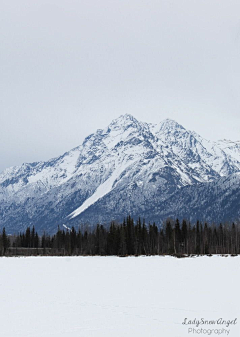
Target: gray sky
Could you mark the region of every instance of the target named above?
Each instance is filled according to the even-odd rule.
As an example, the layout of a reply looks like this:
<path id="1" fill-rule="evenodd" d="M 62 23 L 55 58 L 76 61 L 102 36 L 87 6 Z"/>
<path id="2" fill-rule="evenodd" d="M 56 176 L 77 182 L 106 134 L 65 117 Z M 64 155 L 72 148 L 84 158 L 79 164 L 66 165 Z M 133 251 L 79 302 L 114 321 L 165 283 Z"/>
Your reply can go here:
<path id="1" fill-rule="evenodd" d="M 58 155 L 80 144 L 85 137 L 99 128 L 104 128 L 113 119 L 128 112 L 143 121 L 156 123 L 166 118 L 173 118 L 185 127 L 196 131 L 206 138 L 215 140 L 225 138 L 240 141 L 240 0 L 78 0 L 8 0 L 1 3 L 0 22 L 0 115 L 0 170 L 10 166 L 28 162 L 46 160 Z"/>

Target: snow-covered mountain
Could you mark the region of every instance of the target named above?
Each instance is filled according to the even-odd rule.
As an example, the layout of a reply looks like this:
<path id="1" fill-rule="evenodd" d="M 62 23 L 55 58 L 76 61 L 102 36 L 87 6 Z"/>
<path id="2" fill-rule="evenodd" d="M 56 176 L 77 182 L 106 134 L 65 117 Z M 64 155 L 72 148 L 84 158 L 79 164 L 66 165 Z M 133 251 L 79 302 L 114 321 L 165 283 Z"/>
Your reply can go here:
<path id="1" fill-rule="evenodd" d="M 99 222 L 108 224 L 112 220 L 120 220 L 128 214 L 144 217 L 149 221 L 153 220 L 160 223 L 166 216 L 194 218 L 192 209 L 199 204 L 210 205 L 210 201 L 217 195 L 229 197 L 230 191 L 239 189 L 240 155 L 240 142 L 223 141 L 213 142 L 204 139 L 199 135 L 186 129 L 174 121 L 167 119 L 156 125 L 140 122 L 131 115 L 124 115 L 115 120 L 106 128 L 88 136 L 81 145 L 59 157 L 45 162 L 32 163 L 10 168 L 0 174 L 0 225 L 6 227 L 9 232 L 16 232 L 34 224 L 38 230 L 46 230 L 50 232 L 55 232 L 58 225 L 66 224 L 70 226 L 85 223 L 95 224 Z M 204 207 L 204 213 L 196 213 L 197 217 L 214 221 L 226 218 L 223 208 L 213 214 L 209 207 Z M 229 220 L 239 219 L 239 212 L 236 206 L 236 211 L 228 215 Z M 229 179 L 231 183 L 229 188 L 222 189 L 224 179 Z M 234 198 L 234 204 L 239 203 Z"/>

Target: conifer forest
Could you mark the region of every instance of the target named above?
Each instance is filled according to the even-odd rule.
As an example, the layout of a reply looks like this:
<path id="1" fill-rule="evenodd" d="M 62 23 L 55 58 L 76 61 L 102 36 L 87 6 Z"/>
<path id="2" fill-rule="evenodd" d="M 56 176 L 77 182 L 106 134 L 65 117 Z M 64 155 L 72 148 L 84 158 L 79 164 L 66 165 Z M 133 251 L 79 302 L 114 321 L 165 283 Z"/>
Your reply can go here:
<path id="1" fill-rule="evenodd" d="M 112 255 L 119 256 L 160 255 L 171 255 L 179 257 L 183 257 L 191 255 L 201 255 L 224 254 L 238 255 L 240 252 L 240 228 L 238 224 L 222 224 L 216 225 L 197 222 L 196 224 L 192 224 L 184 220 L 180 222 L 178 219 L 166 221 L 164 225 L 160 228 L 154 224 L 147 224 L 139 218 L 136 222 L 129 216 L 120 224 L 112 222 L 108 228 L 102 225 L 98 225 L 93 228 L 82 226 L 77 229 L 73 227 L 68 229 L 60 229 L 59 226 L 55 235 L 49 235 L 44 232 L 41 236 L 36 232 L 34 227 L 28 227 L 25 232 L 22 232 L 16 235 L 7 235 L 4 227 L 0 236 L 0 255 L 5 256 L 17 256 L 42 255 L 63 256 L 78 255 L 84 256 L 91 255 L 110 256 Z"/>

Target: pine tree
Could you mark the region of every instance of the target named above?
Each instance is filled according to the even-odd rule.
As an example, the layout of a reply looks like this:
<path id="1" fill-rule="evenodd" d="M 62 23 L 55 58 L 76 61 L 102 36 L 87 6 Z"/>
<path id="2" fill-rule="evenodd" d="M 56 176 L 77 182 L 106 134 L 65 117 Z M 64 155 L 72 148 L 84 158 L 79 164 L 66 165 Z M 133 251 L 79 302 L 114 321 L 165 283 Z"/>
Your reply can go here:
<path id="1" fill-rule="evenodd" d="M 3 251 L 3 255 L 6 255 L 6 252 L 10 244 L 10 242 L 5 230 L 5 228 L 4 226 L 2 233 L 2 241 Z"/>
<path id="2" fill-rule="evenodd" d="M 172 227 L 170 221 L 167 221 L 166 226 L 166 236 L 167 252 L 169 254 L 173 254 L 174 252 L 173 234 L 173 232 Z"/>

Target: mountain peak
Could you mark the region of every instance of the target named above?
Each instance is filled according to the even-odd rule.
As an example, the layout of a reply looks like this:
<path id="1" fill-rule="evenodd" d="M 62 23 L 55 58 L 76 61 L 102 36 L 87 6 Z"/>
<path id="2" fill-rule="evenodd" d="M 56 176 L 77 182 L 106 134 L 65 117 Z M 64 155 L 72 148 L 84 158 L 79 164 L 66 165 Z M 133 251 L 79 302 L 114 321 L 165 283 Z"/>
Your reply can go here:
<path id="1" fill-rule="evenodd" d="M 126 115 L 122 115 L 112 121 L 109 125 L 107 129 L 108 131 L 111 130 L 125 130 L 131 127 L 135 129 L 139 129 L 140 128 L 142 123 L 137 120 L 136 118 L 129 114 L 124 114 Z"/>
<path id="2" fill-rule="evenodd" d="M 170 119 L 166 119 L 164 120 L 159 124 L 163 127 L 161 128 L 172 128 L 185 129 L 185 128 L 174 120 Z"/>
<path id="3" fill-rule="evenodd" d="M 117 125 L 121 124 L 124 124 L 139 123 L 137 119 L 130 114 L 123 114 L 125 115 L 121 115 L 117 118 L 113 120 L 112 121 L 110 125 L 119 124 Z"/>
<path id="4" fill-rule="evenodd" d="M 162 121 L 159 124 L 155 125 L 154 130 L 157 134 L 160 133 L 166 133 L 178 131 L 185 131 L 186 129 L 181 125 L 174 120 L 170 119 L 166 119 Z"/>

